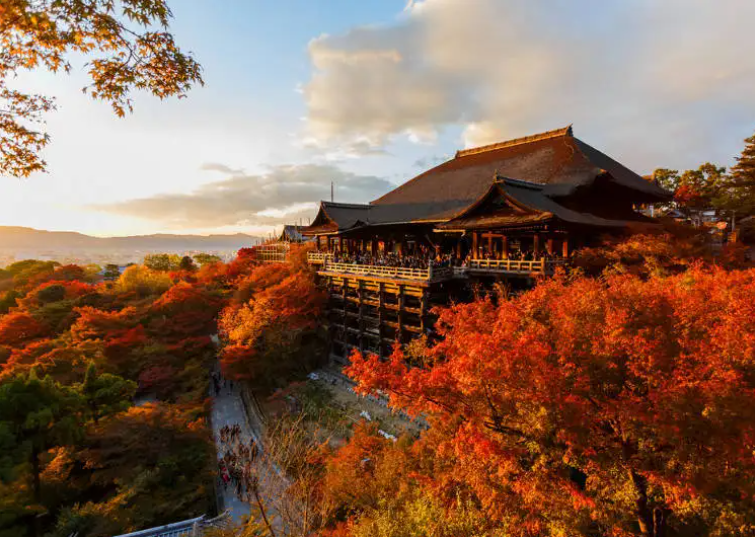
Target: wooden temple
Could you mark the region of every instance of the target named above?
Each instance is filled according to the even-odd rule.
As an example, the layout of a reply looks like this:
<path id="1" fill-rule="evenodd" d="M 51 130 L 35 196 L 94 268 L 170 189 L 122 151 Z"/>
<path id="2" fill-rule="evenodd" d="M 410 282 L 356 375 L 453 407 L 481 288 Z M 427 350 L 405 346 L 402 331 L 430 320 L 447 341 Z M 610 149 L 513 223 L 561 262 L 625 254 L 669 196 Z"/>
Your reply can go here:
<path id="1" fill-rule="evenodd" d="M 349 204 L 323 201 L 313 224 L 300 230 L 303 236 L 314 238 L 318 250 L 309 254 L 309 262 L 318 267 L 318 274 L 330 291 L 329 320 L 335 358 L 344 358 L 353 347 L 386 355 L 392 346 L 422 334 L 431 335 L 431 306 L 462 298 L 471 283 L 503 278 L 526 283 L 539 275 L 548 275 L 567 261 L 575 249 L 596 244 L 604 234 L 630 234 L 656 224 L 637 210 L 639 206 L 668 200 L 671 194 L 575 137 L 570 127 L 458 152 L 454 158 L 423 173 L 368 204 Z"/>

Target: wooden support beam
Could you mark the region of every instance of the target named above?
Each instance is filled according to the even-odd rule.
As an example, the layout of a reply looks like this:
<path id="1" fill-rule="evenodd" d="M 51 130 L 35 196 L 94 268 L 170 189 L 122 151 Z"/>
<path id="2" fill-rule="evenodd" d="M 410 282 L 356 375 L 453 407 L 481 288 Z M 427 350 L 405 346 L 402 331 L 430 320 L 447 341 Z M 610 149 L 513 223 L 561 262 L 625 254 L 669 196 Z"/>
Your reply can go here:
<path id="1" fill-rule="evenodd" d="M 569 257 L 569 242 L 568 238 L 564 238 L 562 244 L 562 255 L 565 259 Z"/>
<path id="2" fill-rule="evenodd" d="M 533 240 L 533 250 L 536 255 L 539 253 L 540 249 L 540 237 L 539 233 L 535 233 Z"/>
<path id="3" fill-rule="evenodd" d="M 549 254 L 553 254 L 554 248 L 554 241 L 552 238 L 548 238 L 546 242 L 546 250 Z"/>
<path id="4" fill-rule="evenodd" d="M 509 255 L 508 242 L 508 237 L 504 235 L 502 238 L 502 247 L 503 249 L 502 254 L 502 258 L 504 259 L 508 259 Z"/>
<path id="5" fill-rule="evenodd" d="M 477 232 L 473 232 L 472 236 L 473 252 L 472 258 L 474 259 L 478 259 L 478 234 Z"/>

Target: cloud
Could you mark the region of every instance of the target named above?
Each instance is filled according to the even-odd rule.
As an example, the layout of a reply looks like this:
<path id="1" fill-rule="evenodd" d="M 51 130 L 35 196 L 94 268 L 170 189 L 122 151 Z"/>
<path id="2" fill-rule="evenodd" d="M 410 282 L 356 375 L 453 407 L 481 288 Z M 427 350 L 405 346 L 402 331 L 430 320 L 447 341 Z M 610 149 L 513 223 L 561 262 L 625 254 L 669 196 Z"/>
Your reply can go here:
<path id="1" fill-rule="evenodd" d="M 366 202 L 385 193 L 395 186 L 385 179 L 374 176 L 357 175 L 333 165 L 325 164 L 283 165 L 272 167 L 262 174 L 241 174 L 223 165 L 209 164 L 202 168 L 230 173 L 229 178 L 206 184 L 190 194 L 163 194 L 147 198 L 136 199 L 92 207 L 100 211 L 158 221 L 174 229 L 188 229 L 240 225 L 265 225 L 287 223 L 313 217 L 317 209 L 319 200 L 330 198 L 331 180 L 335 185 L 335 200 L 346 202 Z"/>
<path id="2" fill-rule="evenodd" d="M 243 173 L 243 169 L 237 168 L 232 168 L 224 164 L 220 163 L 216 163 L 205 163 L 200 166 L 200 170 L 209 171 L 215 171 L 231 175 L 237 175 Z"/>
<path id="3" fill-rule="evenodd" d="M 755 2 L 744 0 L 637 0 L 633 2 L 494 0 L 429 0 L 409 2 L 402 17 L 393 25 L 354 28 L 342 35 L 323 35 L 310 42 L 309 53 L 315 72 L 302 90 L 307 106 L 307 134 L 323 146 L 348 144 L 355 139 L 380 148 L 399 135 L 422 141 L 430 140 L 446 127 L 462 128 L 465 145 L 478 145 L 575 123 L 578 136 L 602 140 L 600 146 L 630 148 L 634 161 L 648 165 L 688 158 L 705 159 L 723 149 L 730 151 L 755 126 L 755 65 L 745 53 L 755 47 L 755 34 L 749 28 L 755 16 Z"/>

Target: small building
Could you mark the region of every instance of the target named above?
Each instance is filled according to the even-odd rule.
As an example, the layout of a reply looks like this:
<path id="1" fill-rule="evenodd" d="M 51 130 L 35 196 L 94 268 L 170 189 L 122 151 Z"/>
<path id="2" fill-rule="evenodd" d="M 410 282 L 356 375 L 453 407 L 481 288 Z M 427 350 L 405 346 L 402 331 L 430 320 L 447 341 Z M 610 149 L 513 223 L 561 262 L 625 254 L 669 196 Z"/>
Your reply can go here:
<path id="1" fill-rule="evenodd" d="M 428 334 L 431 323 L 429 307 L 442 303 L 472 281 L 500 278 L 530 281 L 534 276 L 552 273 L 558 265 L 567 263 L 574 249 L 596 244 L 602 235 L 635 233 L 658 224 L 638 210 L 643 205 L 668 201 L 672 195 L 574 136 L 571 126 L 561 129 L 457 152 L 454 158 L 423 173 L 368 204 L 351 204 L 322 201 L 313 223 L 301 231 L 304 236 L 313 237 L 318 249 L 308 257 L 329 286 L 331 299 L 331 321 L 335 356 L 344 356 L 350 348 L 368 349 L 383 355 L 395 341 L 403 343 L 419 334 Z"/>
<path id="2" fill-rule="evenodd" d="M 302 231 L 307 226 L 293 225 L 285 225 L 278 240 L 279 242 L 294 243 L 298 243 L 307 242 L 313 239 L 310 237 L 306 237 L 302 235 Z"/>

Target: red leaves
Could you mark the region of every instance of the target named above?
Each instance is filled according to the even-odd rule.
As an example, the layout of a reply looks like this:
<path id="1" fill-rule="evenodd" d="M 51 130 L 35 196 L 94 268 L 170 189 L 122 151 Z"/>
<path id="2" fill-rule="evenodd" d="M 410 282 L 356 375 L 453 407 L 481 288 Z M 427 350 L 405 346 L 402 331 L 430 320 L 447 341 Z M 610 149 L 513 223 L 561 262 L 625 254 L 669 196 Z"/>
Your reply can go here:
<path id="1" fill-rule="evenodd" d="M 521 516 L 537 525 L 540 515 L 573 521 L 583 510 L 610 526 L 631 527 L 635 509 L 629 503 L 623 514 L 610 505 L 626 495 L 628 467 L 648 481 L 649 493 L 667 510 L 692 497 L 681 491 L 708 490 L 708 501 L 737 489 L 750 499 L 755 492 L 755 465 L 751 448 L 755 432 L 755 270 L 743 272 L 707 271 L 697 267 L 675 277 L 642 279 L 626 275 L 609 275 L 603 281 L 581 278 L 568 282 L 558 278 L 541 282 L 535 289 L 496 304 L 486 299 L 441 310 L 438 326 L 444 340 L 425 352 L 428 358 L 424 368 L 409 368 L 400 350 L 384 361 L 355 354 L 346 373 L 359 382 L 360 392 L 383 390 L 390 396 L 391 404 L 431 418 L 440 435 L 432 440 L 438 450 L 453 447 L 453 465 L 447 471 L 468 485 L 493 517 Z M 575 469 L 588 477 L 577 489 L 570 475 Z"/>
<path id="2" fill-rule="evenodd" d="M 19 311 L 14 311 L 0 317 L 0 345 L 15 346 L 27 341 L 34 340 L 47 334 L 49 328 L 27 313 Z"/>

